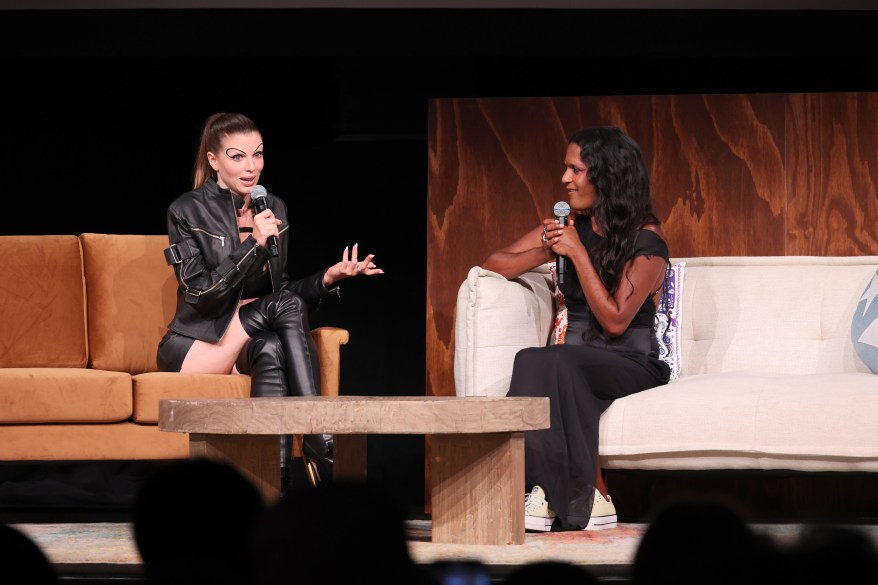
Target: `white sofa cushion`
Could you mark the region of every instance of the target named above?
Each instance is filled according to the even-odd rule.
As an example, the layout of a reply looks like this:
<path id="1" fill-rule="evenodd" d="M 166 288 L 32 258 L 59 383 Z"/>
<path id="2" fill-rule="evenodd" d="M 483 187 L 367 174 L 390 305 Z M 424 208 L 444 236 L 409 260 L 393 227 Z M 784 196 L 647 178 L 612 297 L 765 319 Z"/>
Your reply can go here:
<path id="1" fill-rule="evenodd" d="M 547 345 L 554 316 L 553 297 L 550 289 L 551 277 L 548 267 L 541 266 L 515 279 L 509 280 L 498 274 L 477 266 L 470 269 L 466 279 L 459 288 L 456 309 L 454 377 L 457 396 L 505 396 L 508 391 L 514 357 L 521 348 Z"/>
<path id="2" fill-rule="evenodd" d="M 509 280 L 496 273 L 477 266 L 472 267 L 458 291 L 455 319 L 454 379 L 456 396 L 504 396 L 508 390 L 515 355 L 520 349 L 562 342 L 566 325 L 566 310 L 563 306 L 563 295 L 558 291 L 554 278 L 554 262 L 539 266 L 517 278 Z M 685 262 L 672 265 L 674 302 L 670 312 L 671 322 L 667 332 L 669 343 L 662 358 L 672 367 L 672 378 L 677 378 L 681 368 L 681 332 L 682 301 L 680 290 L 682 286 Z M 556 314 L 557 306 L 563 307 Z"/>
<path id="3" fill-rule="evenodd" d="M 682 375 L 742 371 L 770 374 L 789 374 L 870 371 L 855 353 L 850 337 L 850 325 L 860 295 L 878 266 L 878 257 L 721 257 L 676 259 L 686 262 L 686 285 L 683 290 L 682 351 L 684 357 Z"/>
<path id="4" fill-rule="evenodd" d="M 601 417 L 599 450 L 603 465 L 608 468 L 645 469 L 788 469 L 808 471 L 878 471 L 878 435 L 874 431 L 874 418 L 878 408 L 878 377 L 870 373 L 849 373 L 790 375 L 768 375 L 755 372 L 689 375 L 659 387 L 616 400 Z"/>
<path id="5" fill-rule="evenodd" d="M 872 430 L 878 407 L 878 379 L 857 355 L 852 338 L 852 320 L 858 305 L 878 267 L 878 256 L 844 257 L 740 257 L 672 258 L 672 263 L 685 263 L 681 325 L 683 367 L 679 380 L 615 401 L 601 418 L 600 453 L 605 468 L 698 470 L 715 469 L 784 469 L 806 471 L 878 471 L 878 437 Z M 551 335 L 553 306 L 549 268 L 510 281 L 475 266 L 461 286 L 457 306 L 455 381 L 459 395 L 506 395 L 515 353 L 523 347 L 545 345 Z"/>

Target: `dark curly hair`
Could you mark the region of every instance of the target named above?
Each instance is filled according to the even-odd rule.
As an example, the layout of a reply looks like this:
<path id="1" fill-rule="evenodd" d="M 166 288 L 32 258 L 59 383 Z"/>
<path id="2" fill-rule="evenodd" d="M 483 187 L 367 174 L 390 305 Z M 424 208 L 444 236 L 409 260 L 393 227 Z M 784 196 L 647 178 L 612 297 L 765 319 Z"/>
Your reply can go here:
<path id="1" fill-rule="evenodd" d="M 632 256 L 638 231 L 643 225 L 660 223 L 653 211 L 649 176 L 639 144 L 616 126 L 601 126 L 581 130 L 572 135 L 567 143 L 579 145 L 580 158 L 587 168 L 587 177 L 596 190 L 596 201 L 590 212 L 605 237 L 592 258 L 596 271 L 610 294 L 615 294 L 622 282 L 624 265 Z M 603 333 L 593 314 L 589 313 L 593 331 Z"/>

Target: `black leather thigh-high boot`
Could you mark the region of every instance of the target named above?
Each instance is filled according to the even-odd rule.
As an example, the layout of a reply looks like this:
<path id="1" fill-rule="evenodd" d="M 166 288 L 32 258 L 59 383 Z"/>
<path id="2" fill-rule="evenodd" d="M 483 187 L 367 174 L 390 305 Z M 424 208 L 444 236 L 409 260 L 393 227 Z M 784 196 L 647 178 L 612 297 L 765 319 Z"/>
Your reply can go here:
<path id="1" fill-rule="evenodd" d="M 246 333 L 255 338 L 260 332 L 269 331 L 276 333 L 284 355 L 284 368 L 289 394 L 295 396 L 320 396 L 320 373 L 319 360 L 310 331 L 307 305 L 299 294 L 283 289 L 242 306 L 239 310 L 240 321 Z M 318 476 L 312 482 L 319 481 L 321 474 L 325 480 L 331 475 L 332 435 L 304 435 L 302 448 L 309 467 L 309 472 Z"/>
<path id="2" fill-rule="evenodd" d="M 255 397 L 281 397 L 289 395 L 285 369 L 286 362 L 281 343 L 276 333 L 272 331 L 262 331 L 253 336 L 239 354 L 236 366 L 238 373 L 250 375 L 251 379 L 250 396 Z M 292 435 L 280 436 L 281 496 L 284 496 L 291 483 L 292 467 L 291 455 L 292 447 Z"/>

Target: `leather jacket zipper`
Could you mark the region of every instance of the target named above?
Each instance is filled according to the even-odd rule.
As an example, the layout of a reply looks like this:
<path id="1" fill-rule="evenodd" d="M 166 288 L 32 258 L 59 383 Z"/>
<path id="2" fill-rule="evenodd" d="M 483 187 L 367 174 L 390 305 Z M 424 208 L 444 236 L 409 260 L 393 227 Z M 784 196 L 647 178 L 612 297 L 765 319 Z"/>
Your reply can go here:
<path id="1" fill-rule="evenodd" d="M 187 283 L 180 277 L 180 281 L 185 287 L 185 292 L 194 296 L 201 296 L 201 295 L 212 291 L 225 282 L 222 278 L 215 283 L 210 287 L 206 289 L 199 291 L 194 288 L 192 293 Z M 246 254 L 239 262 L 234 265 L 236 269 L 243 263 L 246 258 Z M 255 244 L 251 251 L 252 253 L 258 246 L 258 244 Z M 240 299 L 240 293 L 239 295 L 239 301 Z"/>
<path id="2" fill-rule="evenodd" d="M 224 247 L 225 240 L 225 236 L 217 235 L 207 231 L 201 228 L 193 227 L 192 231 L 200 232 L 212 238 L 217 239 L 221 242 L 221 247 Z"/>

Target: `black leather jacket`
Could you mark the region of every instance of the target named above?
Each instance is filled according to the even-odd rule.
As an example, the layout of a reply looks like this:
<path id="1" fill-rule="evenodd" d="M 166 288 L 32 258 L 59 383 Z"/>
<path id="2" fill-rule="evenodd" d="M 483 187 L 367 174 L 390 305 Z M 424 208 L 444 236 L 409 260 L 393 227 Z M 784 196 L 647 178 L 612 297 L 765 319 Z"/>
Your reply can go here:
<path id="1" fill-rule="evenodd" d="M 241 243 L 237 222 L 235 199 L 240 197 L 221 187 L 210 178 L 204 185 L 178 197 L 168 208 L 167 221 L 170 246 L 164 251 L 168 264 L 173 265 L 178 283 L 176 312 L 168 328 L 176 333 L 208 342 L 215 342 L 221 339 L 231 321 L 242 295 L 245 277 L 257 275 L 267 260 L 273 291 L 288 288 L 299 294 L 312 307 L 323 298 L 337 291 L 337 287 L 329 291 L 323 284 L 324 270 L 299 280 L 292 281 L 286 272 L 289 225 L 286 206 L 283 200 L 268 192 L 266 203 L 280 221 L 279 254 L 273 258 L 251 235 Z"/>

